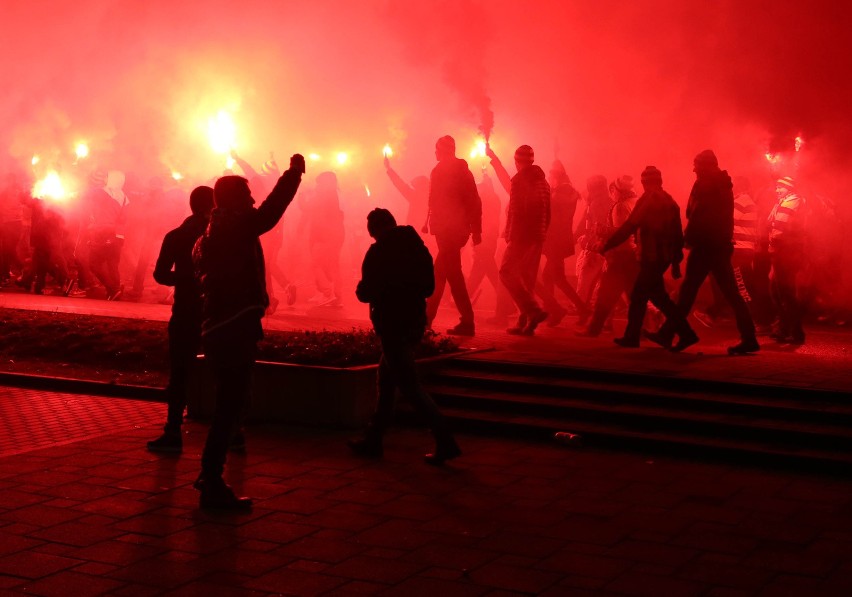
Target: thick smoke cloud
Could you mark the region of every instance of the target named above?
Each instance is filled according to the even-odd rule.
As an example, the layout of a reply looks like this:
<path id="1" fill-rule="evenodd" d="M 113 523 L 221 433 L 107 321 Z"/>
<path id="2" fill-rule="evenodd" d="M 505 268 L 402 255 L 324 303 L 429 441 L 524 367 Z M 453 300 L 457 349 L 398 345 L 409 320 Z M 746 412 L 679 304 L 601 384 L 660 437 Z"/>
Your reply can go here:
<path id="1" fill-rule="evenodd" d="M 7 163 L 26 169 L 34 153 L 70 172 L 99 164 L 149 176 L 178 170 L 200 182 L 222 171 L 224 157 L 209 150 L 204 126 L 220 109 L 232 112 L 238 127 L 237 148 L 249 161 L 260 163 L 274 150 L 279 158 L 295 150 L 329 156 L 338 151 L 350 152 L 350 179 L 389 192 L 380 169 L 381 147 L 390 141 L 399 169 L 412 175 L 429 171 L 435 138 L 453 133 L 463 156 L 481 130 L 491 132 L 494 149 L 507 157 L 518 143 L 531 143 L 544 164 L 558 155 L 579 184 L 590 174 L 636 174 L 648 163 L 659 165 L 672 192 L 681 200 L 691 180 L 691 159 L 698 151 L 712 146 L 726 169 L 760 176 L 766 173 L 765 150 L 789 150 L 797 133 L 806 139 L 800 174 L 823 193 L 837 194 L 840 175 L 849 165 L 852 52 L 850 10 L 844 2 L 725 0 L 711 3 L 653 0 L 639 3 L 549 0 L 535 3 L 462 1 L 316 2 L 217 1 L 79 0 L 75 3 L 11 0 L 5 3 L 2 27 L 5 90 L 0 102 L 0 141 Z M 73 166 L 69 153 L 78 139 L 87 139 L 93 151 L 89 162 Z M 334 164 L 318 162 L 315 171 Z"/>

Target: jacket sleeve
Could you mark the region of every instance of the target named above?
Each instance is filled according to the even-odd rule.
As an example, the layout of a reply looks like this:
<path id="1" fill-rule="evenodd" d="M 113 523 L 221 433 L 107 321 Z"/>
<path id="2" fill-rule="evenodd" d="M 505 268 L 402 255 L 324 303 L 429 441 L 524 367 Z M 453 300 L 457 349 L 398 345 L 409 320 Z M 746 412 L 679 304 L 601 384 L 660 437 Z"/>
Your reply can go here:
<path id="1" fill-rule="evenodd" d="M 683 260 L 684 256 L 683 254 L 684 240 L 682 224 L 680 213 L 680 207 L 676 205 L 673 207 L 674 215 L 672 229 L 672 264 L 680 264 Z"/>
<path id="2" fill-rule="evenodd" d="M 386 172 L 393 185 L 406 200 L 410 202 L 414 199 L 414 189 L 404 181 L 392 168 L 388 168 Z"/>
<path id="3" fill-rule="evenodd" d="M 481 234 L 482 230 L 482 204 L 472 172 L 467 168 L 464 177 L 464 188 L 465 208 L 471 233 L 476 234 Z"/>
<path id="4" fill-rule="evenodd" d="M 175 286 L 176 282 L 176 276 L 173 267 L 176 261 L 175 249 L 173 241 L 173 237 L 170 233 L 165 236 L 154 268 L 153 277 L 157 283 L 166 286 Z"/>
<path id="5" fill-rule="evenodd" d="M 361 303 L 370 303 L 375 301 L 379 293 L 377 274 L 377 270 L 375 250 L 375 244 L 368 249 L 362 264 L 362 272 L 361 279 L 358 283 L 356 289 L 356 296 Z"/>
<path id="6" fill-rule="evenodd" d="M 299 187 L 302 174 L 296 170 L 288 169 L 278 180 L 275 186 L 267 198 L 256 210 L 255 229 L 254 233 L 258 236 L 272 229 L 277 224 L 292 201 Z"/>
<path id="7" fill-rule="evenodd" d="M 507 193 L 511 193 L 511 177 L 499 159 L 495 157 L 491 159 L 491 164 L 501 185 Z"/>

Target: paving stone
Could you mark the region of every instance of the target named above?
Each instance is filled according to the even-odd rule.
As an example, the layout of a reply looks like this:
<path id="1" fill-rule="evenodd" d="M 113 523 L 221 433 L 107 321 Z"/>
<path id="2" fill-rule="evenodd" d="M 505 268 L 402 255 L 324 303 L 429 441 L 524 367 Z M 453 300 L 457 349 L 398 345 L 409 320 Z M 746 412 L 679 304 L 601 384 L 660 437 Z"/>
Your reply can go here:
<path id="1" fill-rule="evenodd" d="M 48 577 L 30 582 L 21 586 L 22 590 L 30 594 L 46 597 L 67 597 L 72 595 L 76 597 L 87 597 L 112 593 L 124 584 L 111 579 L 66 570 Z"/>
<path id="2" fill-rule="evenodd" d="M 17 576 L 29 579 L 38 579 L 82 563 L 78 560 L 35 552 L 18 552 L 13 554 L 0 557 L 0 574 L 12 576 Z"/>

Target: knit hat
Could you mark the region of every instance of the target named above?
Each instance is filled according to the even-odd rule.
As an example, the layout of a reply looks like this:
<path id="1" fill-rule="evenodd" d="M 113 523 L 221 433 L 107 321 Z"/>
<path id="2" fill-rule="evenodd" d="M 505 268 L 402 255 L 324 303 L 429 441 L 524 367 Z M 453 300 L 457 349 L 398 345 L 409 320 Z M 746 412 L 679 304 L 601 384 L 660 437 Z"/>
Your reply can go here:
<path id="1" fill-rule="evenodd" d="M 776 183 L 776 187 L 783 187 L 792 190 L 794 187 L 794 182 L 792 177 L 786 176 L 785 177 L 779 178 Z"/>
<path id="2" fill-rule="evenodd" d="M 718 161 L 713 151 L 708 149 L 701 152 L 694 158 L 694 164 L 699 165 L 704 165 L 718 167 Z"/>
<path id="3" fill-rule="evenodd" d="M 623 193 L 628 193 L 632 191 L 634 184 L 633 177 L 629 175 L 624 175 L 615 180 L 614 185 L 616 189 Z"/>
<path id="4" fill-rule="evenodd" d="M 642 171 L 641 178 L 643 183 L 654 184 L 662 185 L 662 176 L 661 171 L 654 166 L 648 166 Z"/>
<path id="5" fill-rule="evenodd" d="M 455 154 L 456 146 L 454 139 L 451 136 L 447 135 L 438 139 L 436 145 L 436 149 L 446 153 L 450 153 Z"/>
<path id="6" fill-rule="evenodd" d="M 514 154 L 514 159 L 520 162 L 530 164 L 534 163 L 534 152 L 532 148 L 528 145 L 520 145 L 516 150 Z"/>

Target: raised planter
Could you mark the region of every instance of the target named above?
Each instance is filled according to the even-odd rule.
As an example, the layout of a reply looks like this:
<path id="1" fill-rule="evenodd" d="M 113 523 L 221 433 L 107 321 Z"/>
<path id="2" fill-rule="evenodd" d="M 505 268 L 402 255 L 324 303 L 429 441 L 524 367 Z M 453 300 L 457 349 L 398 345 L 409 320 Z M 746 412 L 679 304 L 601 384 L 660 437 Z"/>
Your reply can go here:
<path id="1" fill-rule="evenodd" d="M 252 387 L 252 401 L 248 421 L 302 424 L 344 428 L 359 428 L 367 423 L 375 407 L 377 365 L 341 368 L 258 361 L 254 369 Z M 199 355 L 189 386 L 187 413 L 192 418 L 207 418 L 213 415 L 215 390 L 208 364 Z M 466 351 L 417 361 L 421 375 L 427 373 L 430 368 L 441 361 L 471 352 Z"/>

